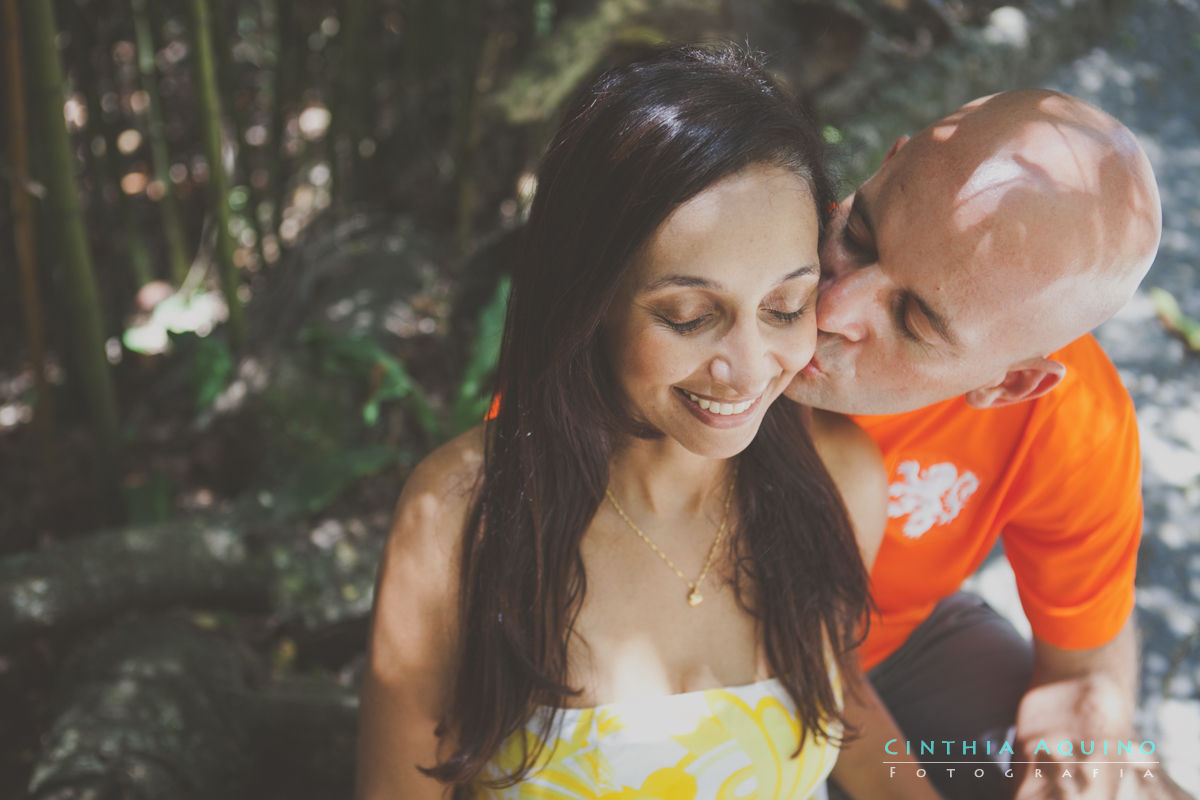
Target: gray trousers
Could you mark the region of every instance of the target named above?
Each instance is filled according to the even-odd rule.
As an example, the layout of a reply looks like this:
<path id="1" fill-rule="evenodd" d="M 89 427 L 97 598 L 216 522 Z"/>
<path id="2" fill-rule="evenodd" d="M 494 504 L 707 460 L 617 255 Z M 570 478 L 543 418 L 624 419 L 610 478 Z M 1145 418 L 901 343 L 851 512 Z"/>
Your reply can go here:
<path id="1" fill-rule="evenodd" d="M 1017 705 L 1029 685 L 1032 668 L 1032 647 L 1011 624 L 976 595 L 959 592 L 942 601 L 897 651 L 867 673 L 869 680 L 899 726 L 914 756 L 922 761 L 928 777 L 945 797 L 954 800 L 998 800 L 1012 797 L 1017 782 L 1003 775 L 1008 755 L 999 753 L 1016 718 Z M 830 786 L 830 800 L 845 800 L 846 796 L 834 786 Z M 935 753 L 922 752 L 920 742 L 932 743 Z M 881 769 L 890 756 L 880 752 Z M 892 745 L 904 753 L 905 740 Z"/>

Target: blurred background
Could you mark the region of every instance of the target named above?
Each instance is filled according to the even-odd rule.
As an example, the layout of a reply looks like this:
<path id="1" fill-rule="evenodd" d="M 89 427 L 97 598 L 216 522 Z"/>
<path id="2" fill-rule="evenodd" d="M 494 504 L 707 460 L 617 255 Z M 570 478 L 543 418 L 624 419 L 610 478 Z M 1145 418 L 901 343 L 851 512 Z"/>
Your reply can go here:
<path id="1" fill-rule="evenodd" d="M 1161 180 L 1167 227 L 1159 260 L 1133 303 L 1098 333 L 1137 402 L 1146 458 L 1147 535 L 1139 567 L 1139 614 L 1145 636 L 1142 727 L 1183 785 L 1200 792 L 1200 368 L 1200 301 L 1194 256 L 1200 246 L 1200 5 L 1190 0 L 635 0 L 2 0 L 3 84 L 0 167 L 0 798 L 348 797 L 352 776 L 355 700 L 378 556 L 405 474 L 428 450 L 479 420 L 489 401 L 513 241 L 536 185 L 532 173 L 564 98 L 587 76 L 649 43 L 731 37 L 760 50 L 815 114 L 847 190 L 874 168 L 892 142 L 980 93 L 1039 84 L 1079 94 L 1127 122 L 1146 146 Z M 974 584 L 1017 619 L 1022 615 L 1000 552 Z"/>

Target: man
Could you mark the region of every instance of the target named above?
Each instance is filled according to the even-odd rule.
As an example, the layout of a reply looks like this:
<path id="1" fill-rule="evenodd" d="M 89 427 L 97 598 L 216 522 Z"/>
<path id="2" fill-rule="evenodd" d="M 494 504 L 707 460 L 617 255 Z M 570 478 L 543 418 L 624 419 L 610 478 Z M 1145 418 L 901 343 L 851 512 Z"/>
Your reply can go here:
<path id="1" fill-rule="evenodd" d="M 1129 131 L 1114 119 L 1077 99 L 1046 91 L 1018 91 L 980 98 L 895 146 L 879 170 L 839 206 L 823 247 L 817 356 L 787 391 L 792 400 L 853 416 L 882 446 L 890 483 L 888 530 L 871 574 L 878 615 L 861 650 L 864 670 L 906 737 L 888 747 L 921 756 L 941 791 L 954 798 L 1049 797 L 1183 796 L 1155 764 L 1133 767 L 1101 762 L 1158 760 L 1155 755 L 1116 753 L 1117 742 L 1136 741 L 1131 720 L 1137 693 L 1137 647 L 1133 619 L 1133 579 L 1141 526 L 1140 459 L 1133 406 L 1108 359 L 1087 332 L 1124 305 L 1151 264 L 1161 231 L 1160 201 L 1149 162 Z M 1034 636 L 1032 646 L 983 602 L 958 590 L 999 539 L 1004 543 Z M 1011 755 L 1002 745 L 1015 724 Z"/>

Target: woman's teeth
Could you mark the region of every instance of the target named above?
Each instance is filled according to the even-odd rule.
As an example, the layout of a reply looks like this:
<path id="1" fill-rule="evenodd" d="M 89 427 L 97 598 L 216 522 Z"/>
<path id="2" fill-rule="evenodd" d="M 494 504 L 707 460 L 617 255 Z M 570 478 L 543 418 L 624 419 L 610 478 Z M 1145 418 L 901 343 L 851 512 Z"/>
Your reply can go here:
<path id="1" fill-rule="evenodd" d="M 753 405 L 755 401 L 751 400 L 741 402 L 733 404 L 711 401 L 706 398 L 702 398 L 687 391 L 687 396 L 702 409 L 707 410 L 711 413 L 722 415 L 734 415 L 743 413 Z"/>

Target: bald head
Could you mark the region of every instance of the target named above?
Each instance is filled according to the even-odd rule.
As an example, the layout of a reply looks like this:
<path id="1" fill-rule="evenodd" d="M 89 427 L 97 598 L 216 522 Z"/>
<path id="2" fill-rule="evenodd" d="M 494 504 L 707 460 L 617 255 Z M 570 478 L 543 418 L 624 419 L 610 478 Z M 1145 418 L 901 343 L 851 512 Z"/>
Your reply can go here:
<path id="1" fill-rule="evenodd" d="M 969 103 L 898 145 L 877 172 L 838 207 L 820 254 L 823 278 L 818 309 L 819 342 L 812 367 L 796 379 L 788 393 L 794 400 L 839 412 L 895 413 L 963 394 L 977 406 L 997 405 L 1031 398 L 1052 389 L 1064 369 L 1047 357 L 1108 318 L 1128 300 L 1151 264 L 1161 232 L 1160 201 L 1148 160 L 1130 132 L 1114 118 L 1078 99 L 1050 91 L 1028 90 L 995 94 Z"/>
<path id="2" fill-rule="evenodd" d="M 1045 307 L 1056 311 L 1044 324 L 1031 330 L 1034 349 L 1050 352 L 1078 337 L 1114 314 L 1129 298 L 1153 261 L 1161 230 L 1160 202 L 1154 177 L 1144 152 L 1128 129 L 1106 113 L 1078 99 L 1046 90 L 1021 90 L 1002 93 L 974 100 L 916 135 L 897 157 L 895 167 L 918 177 L 940 195 L 939 205 L 961 232 L 973 237 L 977 256 L 1022 279 L 1021 291 L 1028 296 L 1042 289 Z"/>

